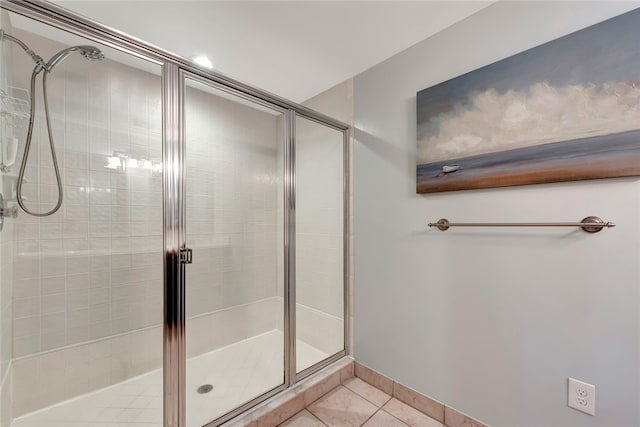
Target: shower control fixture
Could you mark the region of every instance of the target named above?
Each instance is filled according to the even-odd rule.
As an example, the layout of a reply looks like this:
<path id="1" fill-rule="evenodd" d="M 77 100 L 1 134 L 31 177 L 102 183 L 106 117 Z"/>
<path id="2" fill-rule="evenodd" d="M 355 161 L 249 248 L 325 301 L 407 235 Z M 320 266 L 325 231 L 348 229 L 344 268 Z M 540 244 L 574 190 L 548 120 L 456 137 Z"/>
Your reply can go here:
<path id="1" fill-rule="evenodd" d="M 31 215 L 40 217 L 52 215 L 60 209 L 63 199 L 63 191 L 61 178 L 55 150 L 48 104 L 47 85 L 47 76 L 58 65 L 69 56 L 76 52 L 80 53 L 86 60 L 98 61 L 104 59 L 104 54 L 97 47 L 86 45 L 73 46 L 56 53 L 47 63 L 22 41 L 0 30 L 0 41 L 8 40 L 17 44 L 29 55 L 36 64 L 32 72 L 30 87 L 30 102 L 29 121 L 24 152 L 21 163 L 17 181 L 17 200 L 22 210 Z M 34 98 L 36 79 L 41 72 L 43 73 L 42 83 L 44 108 L 48 137 L 58 191 L 58 199 L 54 208 L 45 212 L 35 212 L 28 209 L 24 202 L 22 194 L 22 187 L 33 135 L 35 116 L 35 102 Z"/>
<path id="2" fill-rule="evenodd" d="M 0 231 L 2 231 L 4 224 L 4 220 L 7 216 L 12 218 L 16 218 L 18 213 L 17 207 L 15 206 L 9 208 L 5 208 L 4 205 L 4 200 L 2 195 L 0 192 Z"/>

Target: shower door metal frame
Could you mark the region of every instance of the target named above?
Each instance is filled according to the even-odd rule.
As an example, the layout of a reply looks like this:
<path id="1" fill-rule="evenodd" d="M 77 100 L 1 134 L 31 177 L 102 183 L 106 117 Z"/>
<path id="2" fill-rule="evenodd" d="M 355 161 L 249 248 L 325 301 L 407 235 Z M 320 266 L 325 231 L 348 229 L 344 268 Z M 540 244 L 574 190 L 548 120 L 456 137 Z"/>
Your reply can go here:
<path id="1" fill-rule="evenodd" d="M 296 125 L 295 118 L 298 116 L 342 132 L 343 136 L 343 210 L 343 225 L 342 229 L 343 243 L 343 349 L 312 365 L 299 372 L 293 367 L 292 379 L 297 382 L 319 371 L 347 355 L 352 355 L 351 346 L 351 299 L 350 295 L 351 283 L 350 277 L 351 261 L 350 252 L 351 242 L 350 225 L 351 209 L 350 186 L 351 181 L 350 168 L 351 157 L 350 153 L 351 143 L 351 127 L 344 129 L 326 123 L 316 117 L 305 116 L 297 112 L 292 112 L 294 116 L 289 129 L 293 136 L 292 150 L 295 150 L 295 137 Z M 294 283 L 292 291 L 293 301 L 291 309 L 293 319 L 296 319 L 295 286 L 295 261 L 293 273 Z M 293 165 L 294 193 L 295 198 L 295 154 L 294 155 Z M 294 221 L 292 238 L 295 252 L 295 221 Z M 296 333 L 294 328 L 292 338 L 295 352 Z M 294 204 L 293 214 L 295 217 L 295 202 Z M 293 321 L 294 327 L 297 322 Z"/>
<path id="2" fill-rule="evenodd" d="M 181 262 L 181 251 L 186 248 L 185 216 L 186 206 L 184 194 L 185 190 L 185 131 L 184 126 L 185 118 L 184 107 L 185 93 L 181 71 L 175 64 L 165 64 L 163 68 L 162 84 L 163 144 L 163 163 L 164 243 L 164 323 L 163 328 L 164 344 L 163 371 L 163 406 L 165 427 L 186 427 L 186 283 L 185 264 Z"/>
<path id="3" fill-rule="evenodd" d="M 185 348 L 186 328 L 185 305 L 185 268 L 180 259 L 181 250 L 186 249 L 185 223 L 184 114 L 184 79 L 187 75 L 245 98 L 285 112 L 285 170 L 284 174 L 285 196 L 285 311 L 285 377 L 282 385 L 256 398 L 207 425 L 218 425 L 263 401 L 346 355 L 351 354 L 350 302 L 350 244 L 350 174 L 350 125 L 273 94 L 257 89 L 216 72 L 199 67 L 190 60 L 50 3 L 38 0 L 0 0 L 1 8 L 76 34 L 158 65 L 162 66 L 163 202 L 164 245 L 163 249 L 164 271 L 164 382 L 164 427 L 186 427 L 185 378 L 186 355 Z M 343 132 L 343 238 L 344 346 L 342 350 L 298 373 L 295 368 L 295 142 L 295 119 L 297 115 Z"/>

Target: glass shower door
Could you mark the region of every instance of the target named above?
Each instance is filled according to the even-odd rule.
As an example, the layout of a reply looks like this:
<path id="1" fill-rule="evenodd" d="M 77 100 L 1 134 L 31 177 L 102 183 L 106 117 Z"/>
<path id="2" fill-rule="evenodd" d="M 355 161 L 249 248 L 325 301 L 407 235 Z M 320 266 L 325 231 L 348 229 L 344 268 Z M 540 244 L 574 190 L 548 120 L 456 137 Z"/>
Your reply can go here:
<path id="1" fill-rule="evenodd" d="M 186 377 L 187 425 L 191 427 L 203 425 L 284 384 L 283 297 L 283 198 L 282 193 L 284 124 L 284 113 L 246 99 L 199 80 L 187 78 L 185 95 L 186 185 L 186 243 L 193 252 L 193 262 L 186 269 L 187 364 Z"/>
<path id="2" fill-rule="evenodd" d="M 307 369 L 344 350 L 344 207 L 344 132 L 297 115 L 295 124 L 296 216 L 296 291 L 295 295 L 296 362 L 296 372 L 303 375 Z"/>

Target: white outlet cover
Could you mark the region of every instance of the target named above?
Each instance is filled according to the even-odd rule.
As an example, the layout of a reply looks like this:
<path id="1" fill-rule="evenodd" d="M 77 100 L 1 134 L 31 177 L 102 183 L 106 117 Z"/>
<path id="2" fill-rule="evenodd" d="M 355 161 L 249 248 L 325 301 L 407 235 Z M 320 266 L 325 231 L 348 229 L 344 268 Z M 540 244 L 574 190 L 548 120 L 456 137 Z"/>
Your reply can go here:
<path id="1" fill-rule="evenodd" d="M 591 415 L 595 415 L 595 386 L 569 377 L 568 382 L 568 406 L 577 410 Z"/>

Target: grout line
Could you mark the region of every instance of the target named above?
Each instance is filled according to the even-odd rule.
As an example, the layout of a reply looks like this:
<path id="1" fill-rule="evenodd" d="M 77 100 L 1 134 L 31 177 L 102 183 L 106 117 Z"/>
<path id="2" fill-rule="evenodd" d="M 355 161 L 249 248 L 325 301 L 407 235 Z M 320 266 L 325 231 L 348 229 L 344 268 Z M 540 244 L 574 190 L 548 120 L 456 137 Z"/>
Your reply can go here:
<path id="1" fill-rule="evenodd" d="M 390 413 L 386 411 L 381 408 L 381 410 L 393 418 L 408 426 L 409 427 L 413 427 L 412 425 L 402 420 Z"/>
<path id="2" fill-rule="evenodd" d="M 340 385 L 342 385 L 347 389 L 366 400 L 368 402 L 374 405 L 380 409 L 390 401 L 393 397 L 394 396 L 390 395 L 376 387 L 360 379 L 362 382 L 379 391 L 390 397 L 381 405 L 379 405 L 372 401 L 367 398 L 366 396 L 362 395 L 356 391 L 347 386 L 343 383 Z M 354 376 L 353 378 L 358 378 Z"/>
<path id="3" fill-rule="evenodd" d="M 377 407 L 379 409 L 383 409 L 381 408 L 387 404 L 392 398 L 392 396 L 391 396 L 381 405 L 380 406 L 376 403 L 368 399 L 364 396 L 347 387 L 344 388 L 346 388 L 365 400 L 370 403 Z"/>
<path id="4" fill-rule="evenodd" d="M 381 408 L 377 408 L 377 410 L 361 424 L 359 425 L 362 426 L 368 422 L 371 419 L 379 412 L 381 411 Z"/>
<path id="5" fill-rule="evenodd" d="M 310 415 L 318 421 L 325 426 L 329 427 L 328 424 L 325 423 L 314 414 L 306 408 L 302 410 L 304 410 L 307 411 Z"/>
<path id="6" fill-rule="evenodd" d="M 394 398 L 392 397 L 394 396 L 388 395 L 389 397 L 390 398 L 386 400 L 380 407 L 381 409 Z"/>

